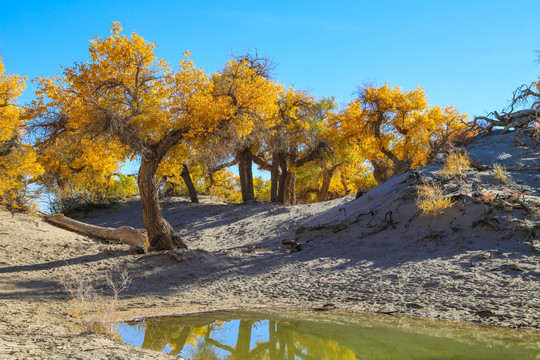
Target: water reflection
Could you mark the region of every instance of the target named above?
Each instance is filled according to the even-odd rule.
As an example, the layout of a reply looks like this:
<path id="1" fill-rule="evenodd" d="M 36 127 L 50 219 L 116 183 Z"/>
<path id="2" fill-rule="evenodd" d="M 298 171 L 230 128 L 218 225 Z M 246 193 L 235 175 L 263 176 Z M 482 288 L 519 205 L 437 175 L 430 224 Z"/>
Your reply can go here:
<path id="1" fill-rule="evenodd" d="M 489 329 L 484 327 L 460 326 L 434 326 L 429 322 L 410 320 L 382 320 L 350 319 L 350 315 L 333 316 L 326 314 L 305 313 L 293 318 L 285 314 L 216 312 L 194 316 L 172 317 L 149 319 L 142 323 L 128 323 L 121 327 L 123 341 L 146 348 L 182 356 L 191 359 L 293 360 L 328 359 L 358 360 L 363 359 L 540 359 L 540 335 L 506 330 Z"/>

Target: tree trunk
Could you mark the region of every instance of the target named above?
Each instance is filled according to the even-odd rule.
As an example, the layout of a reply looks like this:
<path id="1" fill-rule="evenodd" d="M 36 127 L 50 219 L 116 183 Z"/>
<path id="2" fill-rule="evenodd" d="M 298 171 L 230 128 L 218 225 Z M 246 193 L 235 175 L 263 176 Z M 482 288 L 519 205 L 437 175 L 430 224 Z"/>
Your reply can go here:
<path id="1" fill-rule="evenodd" d="M 252 200 L 255 198 L 254 191 L 253 179 L 252 168 L 252 153 L 250 148 L 244 148 L 238 152 L 237 156 L 239 167 L 239 172 L 241 187 L 242 199 L 244 202 Z"/>
<path id="2" fill-rule="evenodd" d="M 272 157 L 271 180 L 271 202 L 279 202 L 278 189 L 279 179 L 280 175 L 279 168 L 281 163 L 284 158 L 284 154 L 280 152 L 274 151 Z"/>
<path id="3" fill-rule="evenodd" d="M 190 174 L 188 168 L 186 164 L 182 164 L 183 168 L 181 173 L 181 177 L 182 177 L 187 188 L 188 189 L 190 198 L 193 203 L 199 203 L 197 193 L 195 188 Z"/>
<path id="4" fill-rule="evenodd" d="M 284 203 L 289 204 L 296 204 L 297 200 L 296 199 L 296 173 L 294 172 L 288 171 L 287 177 L 285 179 L 285 186 L 286 192 L 284 198 Z M 289 152 L 289 163 L 291 166 L 300 167 L 307 162 L 302 159 L 298 159 L 298 148 L 291 148 Z"/>
<path id="5" fill-rule="evenodd" d="M 335 170 L 335 168 L 328 170 L 327 169 L 323 169 L 322 174 L 323 180 L 321 188 L 317 195 L 318 195 L 318 201 L 320 202 L 328 200 L 329 189 L 332 177 L 333 177 Z"/>
<path id="6" fill-rule="evenodd" d="M 182 239 L 177 235 L 172 227 L 163 217 L 161 213 L 161 208 L 158 199 L 158 185 L 155 176 L 159 163 L 159 159 L 155 158 L 149 159 L 142 157 L 138 177 L 138 184 L 140 192 L 144 223 L 146 228 L 149 242 L 149 251 L 171 250 L 180 247 L 186 249 L 188 248 Z"/>
<path id="7" fill-rule="evenodd" d="M 378 160 L 376 161 L 371 161 L 371 165 L 373 166 L 373 175 L 378 184 L 380 184 L 384 182 L 391 177 L 391 170 L 389 166 L 383 161 L 382 160 Z"/>
<path id="8" fill-rule="evenodd" d="M 286 161 L 284 157 L 279 159 L 279 166 L 281 169 L 281 173 L 279 176 L 279 180 L 278 197 L 277 201 L 281 203 L 285 203 L 286 182 L 287 182 L 288 175 L 288 171 Z"/>
<path id="9" fill-rule="evenodd" d="M 284 203 L 289 204 L 295 205 L 297 203 L 296 192 L 296 177 L 297 177 L 296 173 L 292 172 L 288 172 L 285 182 L 285 190 Z"/>
<path id="10" fill-rule="evenodd" d="M 342 173 L 340 179 L 345 195 L 349 195 L 350 194 L 350 190 L 347 183 L 346 178 L 345 178 Z"/>

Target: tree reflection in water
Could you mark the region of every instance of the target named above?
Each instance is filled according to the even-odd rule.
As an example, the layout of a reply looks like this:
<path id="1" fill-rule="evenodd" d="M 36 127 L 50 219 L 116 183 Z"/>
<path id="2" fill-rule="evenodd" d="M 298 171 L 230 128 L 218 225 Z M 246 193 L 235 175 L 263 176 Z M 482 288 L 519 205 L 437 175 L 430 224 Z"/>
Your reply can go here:
<path id="1" fill-rule="evenodd" d="M 330 321 L 321 315 L 309 318 L 295 319 L 285 316 L 271 316 L 265 313 L 233 313 L 224 312 L 172 318 L 159 318 L 146 320 L 143 326 L 145 329 L 142 347 L 159 351 L 164 351 L 196 360 L 216 360 L 220 359 L 237 360 L 282 360 L 341 359 L 345 360 L 364 359 L 445 359 L 451 358 L 472 359 L 535 359 L 540 353 L 537 346 L 539 338 L 528 338 L 502 330 L 494 330 L 494 335 L 488 330 L 480 328 L 430 328 L 418 323 L 415 331 L 410 319 L 404 326 L 375 325 L 359 321 Z"/>
<path id="2" fill-rule="evenodd" d="M 157 321 L 147 321 L 142 347 L 162 352 L 168 345 L 171 349 L 170 354 L 178 355 L 187 344 L 193 349 L 189 354 L 189 358 L 203 360 L 216 359 L 247 360 L 256 359 L 281 360 L 304 359 L 337 359 L 357 359 L 354 353 L 337 342 L 294 330 L 295 324 L 288 322 L 279 323 L 274 320 L 239 320 L 235 345 L 231 346 L 222 341 L 216 339 L 212 334 L 216 334 L 221 338 L 231 322 L 205 320 L 197 322 L 192 319 L 181 319 L 170 318 Z M 252 348 L 252 335 L 255 327 L 260 338 L 266 337 L 266 340 L 257 340 Z M 267 332 L 263 331 L 262 327 L 268 328 Z M 260 336 L 262 331 L 266 336 Z"/>

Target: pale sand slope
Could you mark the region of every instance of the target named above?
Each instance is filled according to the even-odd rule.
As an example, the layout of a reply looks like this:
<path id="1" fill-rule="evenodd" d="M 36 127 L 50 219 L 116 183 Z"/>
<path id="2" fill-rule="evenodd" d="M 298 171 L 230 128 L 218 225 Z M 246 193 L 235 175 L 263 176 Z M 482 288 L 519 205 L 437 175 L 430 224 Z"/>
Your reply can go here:
<path id="1" fill-rule="evenodd" d="M 105 286 L 105 275 L 119 268 L 128 269 L 133 284 L 122 295 L 118 317 L 125 319 L 150 315 L 189 312 L 232 307 L 319 307 L 330 303 L 341 309 L 468 321 L 497 325 L 540 329 L 540 269 L 539 218 L 531 213 L 539 208 L 540 171 L 511 171 L 515 184 L 500 184 L 490 171 L 468 171 L 466 181 L 442 180 L 439 175 L 440 163 L 389 180 L 355 200 L 353 196 L 318 204 L 291 206 L 258 203 L 228 205 L 210 197 L 202 197 L 201 204 L 192 204 L 178 197 L 163 204 L 163 214 L 186 240 L 191 250 L 158 254 L 128 256 L 126 245 L 111 245 L 59 229 L 23 215 L 0 214 L 0 358 L 85 358 L 149 359 L 159 357 L 156 353 L 117 343 L 100 335 L 81 335 L 69 313 L 68 297 L 58 283 L 66 272 L 77 272 L 94 279 L 96 286 Z M 507 166 L 539 166 L 538 151 L 528 135 L 506 134 L 478 138 L 469 148 L 474 159 L 490 166 L 495 159 Z M 427 179 L 437 179 L 447 194 L 453 194 L 457 203 L 444 214 L 433 217 L 421 215 L 415 203 L 415 186 Z M 79 217 L 81 221 L 106 226 L 142 226 L 140 203 L 135 200 Z M 479 203 L 473 198 L 487 190 L 501 196 L 488 204 Z M 518 188 L 525 191 L 523 202 L 527 209 L 511 199 L 502 200 Z M 281 243 L 283 239 L 296 240 L 303 250 L 292 253 Z M 526 140 L 529 146 L 519 145 Z"/>

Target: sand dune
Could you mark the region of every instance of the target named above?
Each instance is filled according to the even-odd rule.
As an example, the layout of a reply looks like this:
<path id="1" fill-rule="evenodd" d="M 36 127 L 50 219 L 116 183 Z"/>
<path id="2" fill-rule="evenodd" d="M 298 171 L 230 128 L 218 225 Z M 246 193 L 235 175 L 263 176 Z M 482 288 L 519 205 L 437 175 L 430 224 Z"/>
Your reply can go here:
<path id="1" fill-rule="evenodd" d="M 162 204 L 164 215 L 190 246 L 190 250 L 144 255 L 127 255 L 128 246 L 111 244 L 57 228 L 26 215 L 0 213 L 0 306 L 3 316 L 0 320 L 0 358 L 106 358 L 113 354 L 117 359 L 169 357 L 114 342 L 100 335 L 79 335 L 74 319 L 69 316 L 68 296 L 58 282 L 66 272 L 78 272 L 92 279 L 97 286 L 105 286 L 105 275 L 117 269 L 127 269 L 132 279 L 131 285 L 121 296 L 118 317 L 124 319 L 144 316 L 243 307 L 319 307 L 332 302 L 339 309 L 484 323 L 491 325 L 540 329 L 540 220 L 537 213 L 540 205 L 540 172 L 534 168 L 540 166 L 538 144 L 525 132 L 479 136 L 467 149 L 478 164 L 491 166 L 496 162 L 508 167 L 509 181 L 505 184 L 496 180 L 492 170 L 470 170 L 462 180 L 447 180 L 440 176 L 441 163 L 414 170 L 389 180 L 356 199 L 352 196 L 322 203 L 293 206 L 263 203 L 232 205 L 211 197 L 201 197 L 201 204 L 193 204 L 182 198 L 172 198 Z M 131 199 L 112 208 L 79 216 L 78 220 L 91 224 L 110 227 L 128 226 L 143 227 L 139 200 Z M 435 181 L 457 202 L 443 214 L 435 216 L 424 215 L 417 209 L 415 188 L 424 181 Z M 493 202 L 478 201 L 479 195 L 493 193 Z M 283 240 L 298 244 L 294 252 Z M 510 198 L 519 191 L 519 199 Z"/>

